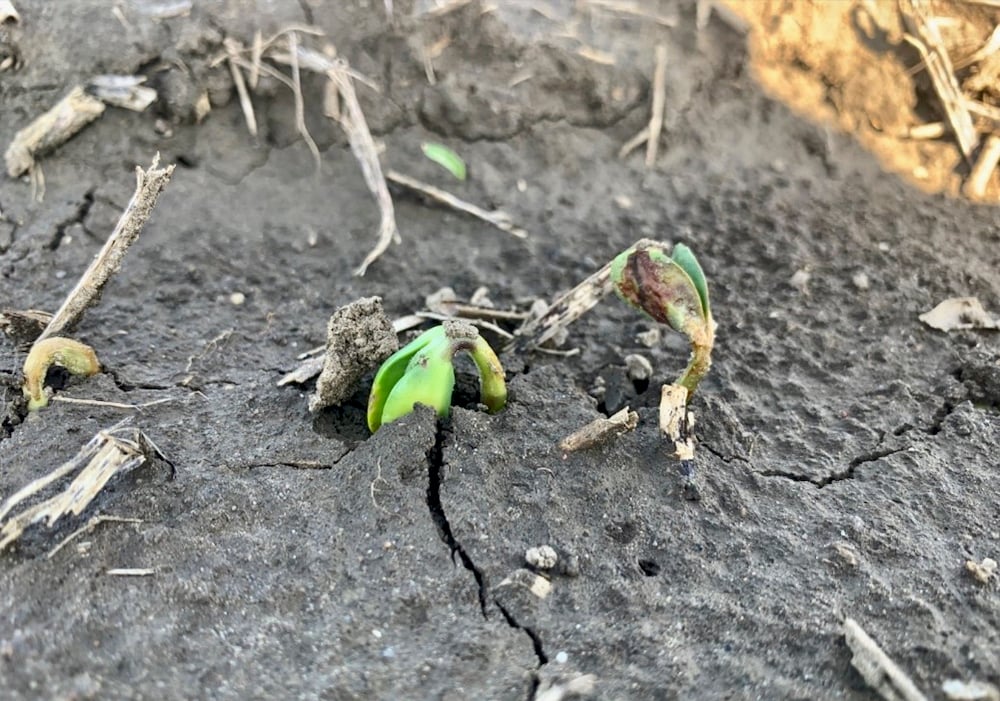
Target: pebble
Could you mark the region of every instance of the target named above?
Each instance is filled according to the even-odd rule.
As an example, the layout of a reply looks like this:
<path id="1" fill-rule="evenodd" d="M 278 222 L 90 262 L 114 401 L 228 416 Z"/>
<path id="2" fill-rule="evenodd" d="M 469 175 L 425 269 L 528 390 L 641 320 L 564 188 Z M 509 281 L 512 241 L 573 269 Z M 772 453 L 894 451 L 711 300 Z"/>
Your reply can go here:
<path id="1" fill-rule="evenodd" d="M 530 548 L 525 552 L 525 561 L 532 567 L 543 570 L 550 570 L 558 563 L 558 555 L 553 547 L 546 545 Z"/>
<path id="2" fill-rule="evenodd" d="M 230 295 L 229 300 L 234 306 L 239 306 L 244 304 L 246 299 L 245 294 L 240 292 L 235 292 Z"/>
<path id="3" fill-rule="evenodd" d="M 568 653 L 564 651 L 559 651 L 555 656 L 555 661 L 559 664 L 565 664 L 568 660 Z"/>
<path id="4" fill-rule="evenodd" d="M 639 332 L 636 336 L 637 341 L 644 346 L 648 348 L 652 348 L 660 344 L 662 333 L 656 326 L 645 331 Z"/>
<path id="5" fill-rule="evenodd" d="M 653 369 L 649 360 L 643 356 L 638 354 L 630 354 L 624 357 L 628 378 L 634 382 L 648 381 L 651 377 L 653 373 Z"/>
<path id="6" fill-rule="evenodd" d="M 862 272 L 855 274 L 852 278 L 852 282 L 858 290 L 868 290 L 870 286 L 870 280 L 866 273 Z"/>

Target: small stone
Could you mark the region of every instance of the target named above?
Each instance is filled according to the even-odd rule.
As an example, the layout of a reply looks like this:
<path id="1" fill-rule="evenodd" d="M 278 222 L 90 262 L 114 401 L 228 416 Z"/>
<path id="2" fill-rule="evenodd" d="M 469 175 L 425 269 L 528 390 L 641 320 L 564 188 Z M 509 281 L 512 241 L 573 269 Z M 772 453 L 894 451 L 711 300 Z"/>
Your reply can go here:
<path id="1" fill-rule="evenodd" d="M 643 356 L 638 354 L 629 354 L 624 359 L 628 378 L 634 382 L 640 382 L 647 381 L 652 377 L 653 369 L 649 360 Z"/>
<path id="2" fill-rule="evenodd" d="M 559 664 L 565 664 L 568 660 L 568 653 L 564 651 L 559 651 L 555 656 L 555 661 Z"/>
<path id="3" fill-rule="evenodd" d="M 891 249 L 890 244 L 886 242 L 878 242 L 878 248 L 880 252 L 889 252 Z"/>
<path id="4" fill-rule="evenodd" d="M 546 545 L 530 548 L 525 552 L 525 559 L 529 566 L 542 570 L 549 570 L 556 566 L 559 558 L 554 548 Z"/>
<path id="5" fill-rule="evenodd" d="M 996 577 L 998 564 L 994 559 L 988 557 L 979 562 L 970 559 L 966 561 L 966 569 L 975 580 L 981 584 L 988 584 L 992 578 Z"/>
<path id="6" fill-rule="evenodd" d="M 789 284 L 803 294 L 808 294 L 808 284 L 811 278 L 811 274 L 807 268 L 803 268 L 796 271 L 791 277 L 789 281 Z"/>
<path id="7" fill-rule="evenodd" d="M 522 193 L 526 191 L 528 186 L 526 181 L 522 179 L 517 179 L 516 184 L 517 190 Z"/>
<path id="8" fill-rule="evenodd" d="M 246 300 L 245 294 L 240 292 L 235 292 L 230 295 L 229 299 L 230 303 L 236 306 L 240 306 L 244 304 Z"/>
<path id="9" fill-rule="evenodd" d="M 642 345 L 648 348 L 652 348 L 659 345 L 662 337 L 662 331 L 657 327 L 653 327 L 649 329 L 641 332 L 636 335 L 636 340 Z"/>
<path id="10" fill-rule="evenodd" d="M 614 197 L 615 204 L 620 208 L 626 210 L 632 208 L 634 203 L 631 198 L 623 194 L 619 194 Z"/>
<path id="11" fill-rule="evenodd" d="M 870 281 L 868 275 L 863 272 L 855 274 L 852 278 L 852 282 L 858 290 L 868 290 L 870 286 Z"/>

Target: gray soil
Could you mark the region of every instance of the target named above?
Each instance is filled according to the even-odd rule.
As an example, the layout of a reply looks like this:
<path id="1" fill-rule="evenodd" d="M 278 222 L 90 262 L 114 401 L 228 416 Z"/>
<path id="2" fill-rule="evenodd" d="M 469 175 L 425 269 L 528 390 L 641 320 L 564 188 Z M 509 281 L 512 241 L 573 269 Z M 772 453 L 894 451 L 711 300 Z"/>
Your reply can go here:
<path id="1" fill-rule="evenodd" d="M 395 26 L 387 24 L 381 3 L 269 2 L 266 16 L 243 11 L 239 3 L 198 3 L 190 16 L 154 21 L 126 2 L 127 28 L 96 0 L 20 3 L 21 24 L 3 29 L 3 55 L 18 53 L 21 68 L 0 74 L 0 145 L 79 82 L 97 73 L 143 73 L 162 95 L 147 114 L 113 110 L 42 162 L 47 190 L 38 204 L 26 180 L 0 179 L 0 299 L 6 308 L 55 310 L 106 237 L 133 190 L 133 169 L 157 153 L 179 167 L 123 268 L 74 334 L 97 350 L 106 372 L 60 390 L 63 396 L 137 404 L 171 397 L 139 412 L 59 402 L 21 422 L 14 400 L 23 353 L 3 339 L 1 369 L 10 379 L 0 446 L 0 499 L 69 459 L 98 431 L 129 415 L 176 466 L 150 465 L 116 481 L 78 518 L 34 528 L 0 557 L 0 694 L 5 698 L 530 699 L 557 681 L 595 674 L 594 699 L 878 699 L 851 665 L 842 619 L 855 618 L 932 699 L 947 678 L 1000 683 L 1000 595 L 968 575 L 965 562 L 1000 555 L 997 446 L 1000 442 L 1000 336 L 986 331 L 936 332 L 916 318 L 947 296 L 978 296 L 987 308 L 1000 309 L 1000 238 L 994 209 L 920 193 L 881 169 L 851 138 L 816 127 L 764 95 L 749 76 L 744 38 L 716 19 L 697 37 L 693 5 L 663 6 L 680 18 L 675 29 L 604 15 L 589 40 L 618 58 L 614 66 L 587 60 L 547 28 L 571 3 L 553 3 L 543 15 L 518 2 L 486 14 L 476 5 L 430 20 L 397 1 Z M 575 357 L 507 354 L 510 406 L 493 417 L 477 410 L 468 377 L 450 421 L 422 410 L 369 436 L 364 421 L 365 385 L 342 407 L 309 414 L 311 386 L 276 386 L 302 351 L 323 343 L 329 314 L 359 297 L 379 295 L 392 319 L 422 308 L 425 296 L 448 284 L 465 297 L 484 284 L 497 305 L 522 305 L 567 289 L 641 236 L 689 243 L 706 269 L 719 328 L 714 367 L 695 398 L 701 501 L 687 501 L 656 424 L 658 392 L 686 363 L 685 339 L 668 333 L 650 349 L 636 338 L 652 325 L 614 299 L 602 303 L 569 330 Z M 379 215 L 341 130 L 321 115 L 322 82 L 306 79 L 307 123 L 323 154 L 320 178 L 295 128 L 293 99 L 283 86 L 264 83 L 254 97 L 261 137 L 249 137 L 225 65 L 212 66 L 224 35 L 245 39 L 291 22 L 313 22 L 381 92 L 359 88 L 362 105 L 391 167 L 512 215 L 531 235 L 524 241 L 394 189 L 401 239 L 360 279 L 350 274 L 373 244 Z M 648 119 L 652 46 L 668 43 L 667 119 L 656 168 L 616 152 Z M 556 443 L 588 421 L 628 404 L 640 413 L 639 428 L 601 447 L 564 457 Z M 562 554 L 545 599 L 526 590 L 525 549 L 546 543 Z M 469 162 L 470 178 L 458 184 L 419 152 L 425 139 L 449 144 Z M 104 523 L 47 560 L 45 553 L 96 513 L 142 518 L 141 525 Z M 624 356 L 643 353 L 655 368 L 647 387 L 628 381 Z M 434 61 L 436 85 L 427 82 L 420 48 L 448 34 L 452 42 Z M 203 124 L 192 124 L 193 104 L 204 87 L 215 105 Z M 111 568 L 151 568 L 144 578 L 108 576 Z"/>

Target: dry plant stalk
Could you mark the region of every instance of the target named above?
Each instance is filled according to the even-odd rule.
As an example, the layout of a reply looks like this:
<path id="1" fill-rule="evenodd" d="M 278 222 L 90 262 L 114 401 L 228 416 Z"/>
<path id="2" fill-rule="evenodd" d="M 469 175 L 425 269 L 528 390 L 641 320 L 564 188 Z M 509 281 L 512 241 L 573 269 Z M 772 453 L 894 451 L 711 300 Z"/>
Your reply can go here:
<path id="1" fill-rule="evenodd" d="M 638 413 L 626 407 L 610 417 L 600 417 L 563 439 L 559 444 L 559 448 L 565 453 L 575 452 L 605 443 L 612 438 L 635 429 L 638 424 Z"/>
<path id="2" fill-rule="evenodd" d="M 34 169 L 36 157 L 66 142 L 85 126 L 100 116 L 105 108 L 105 104 L 100 100 L 87 94 L 81 86 L 76 86 L 53 107 L 38 117 L 26 127 L 17 132 L 5 153 L 5 160 L 8 176 L 17 177 Z"/>
<path id="3" fill-rule="evenodd" d="M 655 63 L 653 83 L 653 95 L 645 164 L 646 168 L 652 168 L 655 163 L 663 122 L 665 103 L 667 56 L 667 49 L 665 44 L 658 44 L 655 48 Z"/>
<path id="4" fill-rule="evenodd" d="M 127 523 L 131 523 L 138 524 L 143 522 L 143 519 L 120 517 L 99 514 L 93 517 L 83 526 L 65 538 L 51 550 L 46 554 L 46 559 L 51 559 L 63 548 L 78 537 L 94 530 L 99 525 L 106 522 Z"/>
<path id="5" fill-rule="evenodd" d="M 223 42 L 226 52 L 226 56 L 234 83 L 245 122 L 249 132 L 255 139 L 258 135 L 258 129 L 254 109 L 244 77 L 237 60 L 242 47 L 238 41 L 227 37 Z"/>
<path id="6" fill-rule="evenodd" d="M 690 500 L 698 500 L 700 496 L 695 480 L 695 458 L 693 428 L 693 415 L 688 408 L 689 392 L 685 386 L 674 384 L 666 384 L 661 387 L 661 399 L 659 407 L 659 426 L 661 433 L 673 446 L 673 456 L 679 463 L 685 497 Z"/>
<path id="7" fill-rule="evenodd" d="M 556 336 L 573 322 L 596 305 L 603 298 L 612 291 L 612 284 L 610 280 L 610 262 L 587 278 L 574 288 L 557 299 L 541 317 L 526 324 L 517 332 L 517 348 L 521 351 L 540 346 Z"/>
<path id="8" fill-rule="evenodd" d="M 965 184 L 965 194 L 972 199 L 982 199 L 992 175 L 1000 159 L 1000 137 L 992 133 L 986 140 Z"/>
<path id="9" fill-rule="evenodd" d="M 528 235 L 524 229 L 515 225 L 509 214 L 501 210 L 489 211 L 467 202 L 441 189 L 390 169 L 385 176 L 388 180 L 427 196 L 433 200 L 457 210 L 471 215 L 494 226 L 518 238 L 525 239 Z"/>
<path id="10" fill-rule="evenodd" d="M 353 75 L 344 59 L 328 57 L 314 50 L 298 46 L 294 56 L 272 52 L 269 56 L 276 61 L 323 74 L 335 85 L 340 98 L 339 112 L 340 116 L 339 122 L 347 135 L 353 153 L 361 168 L 366 183 L 378 202 L 381 218 L 377 242 L 353 274 L 363 276 L 369 266 L 385 252 L 393 241 L 400 242 L 392 199 L 382 171 L 377 150 L 353 86 Z"/>
<path id="11" fill-rule="evenodd" d="M 79 515 L 114 476 L 127 472 L 162 454 L 139 429 L 124 427 L 123 422 L 109 429 L 100 431 L 70 460 L 48 474 L 30 483 L 7 499 L 0 507 L 0 551 L 18 539 L 27 527 L 44 520 L 50 529 L 65 514 Z M 64 490 L 49 498 L 22 511 L 4 522 L 4 518 L 18 505 L 39 493 L 51 484 L 74 473 L 75 477 Z"/>
<path id="12" fill-rule="evenodd" d="M 853 654 L 851 663 L 873 689 L 887 701 L 927 701 L 927 697 L 920 691 L 906 673 L 896 665 L 858 623 L 850 618 L 844 620 L 843 628 L 846 642 Z"/>
<path id="13" fill-rule="evenodd" d="M 978 144 L 978 136 L 975 130 L 969 110 L 954 73 L 954 69 L 937 26 L 927 18 L 928 6 L 926 0 L 898 0 L 899 6 L 908 34 L 903 37 L 919 51 L 935 89 L 938 95 L 965 159 L 969 161 L 973 152 Z"/>
<path id="14" fill-rule="evenodd" d="M 160 193 L 169 181 L 174 169 L 173 165 L 160 169 L 158 153 L 147 171 L 136 166 L 137 182 L 135 192 L 108 240 L 36 341 L 37 342 L 71 328 L 80 320 L 87 309 L 97 303 L 106 284 L 119 269 L 127 250 L 137 238 L 155 206 Z"/>
<path id="15" fill-rule="evenodd" d="M 157 99 L 158 94 L 155 89 L 145 86 L 146 76 L 124 75 L 97 75 L 87 83 L 87 91 L 105 103 L 114 106 L 138 112 L 142 112 Z"/>

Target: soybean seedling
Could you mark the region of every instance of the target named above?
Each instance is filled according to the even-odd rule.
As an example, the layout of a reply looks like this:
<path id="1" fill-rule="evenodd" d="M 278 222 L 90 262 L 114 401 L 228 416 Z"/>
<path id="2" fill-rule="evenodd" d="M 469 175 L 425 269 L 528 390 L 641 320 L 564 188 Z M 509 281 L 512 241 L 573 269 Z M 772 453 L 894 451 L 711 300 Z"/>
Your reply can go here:
<path id="1" fill-rule="evenodd" d="M 23 391 L 28 400 L 29 412 L 48 406 L 49 394 L 43 386 L 48 369 L 54 365 L 62 367 L 72 374 L 86 377 L 98 373 L 101 367 L 94 350 L 89 346 L 74 340 L 62 337 L 49 337 L 34 344 L 28 354 L 23 367 L 24 380 Z"/>
<path id="2" fill-rule="evenodd" d="M 685 244 L 676 244 L 669 256 L 661 245 L 641 242 L 619 254 L 612 262 L 609 275 L 614 290 L 621 299 L 656 321 L 666 324 L 689 338 L 692 350 L 688 366 L 674 383 L 686 388 L 690 397 L 696 388 L 711 366 L 711 352 L 714 345 L 715 323 L 712 317 L 707 284 L 703 271 L 692 251 Z"/>
<path id="3" fill-rule="evenodd" d="M 643 238 L 553 303 L 544 315 L 526 325 L 520 330 L 516 344 L 522 351 L 553 338 L 612 291 L 627 303 L 652 318 L 687 336 L 691 344 L 691 355 L 687 366 L 674 383 L 662 386 L 660 409 L 660 428 L 665 437 L 673 443 L 675 456 L 679 461 L 686 497 L 697 500 L 698 492 L 694 482 L 694 444 L 691 432 L 693 421 L 687 406 L 690 397 L 710 368 L 716 325 L 711 312 L 707 282 L 704 273 L 693 252 L 684 244 L 677 244 L 668 255 L 666 244 Z"/>
<path id="4" fill-rule="evenodd" d="M 451 399 L 455 381 L 454 358 L 460 352 L 469 353 L 480 375 L 480 400 L 493 414 L 506 406 L 507 393 L 503 369 L 494 351 L 473 326 L 462 322 L 446 322 L 425 332 L 388 358 L 376 373 L 369 399 L 367 413 L 368 426 L 373 433 L 382 426 L 410 413 L 417 403 L 430 406 L 443 418 L 450 413 Z"/>

